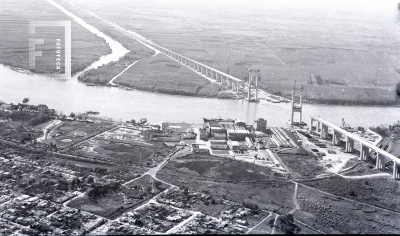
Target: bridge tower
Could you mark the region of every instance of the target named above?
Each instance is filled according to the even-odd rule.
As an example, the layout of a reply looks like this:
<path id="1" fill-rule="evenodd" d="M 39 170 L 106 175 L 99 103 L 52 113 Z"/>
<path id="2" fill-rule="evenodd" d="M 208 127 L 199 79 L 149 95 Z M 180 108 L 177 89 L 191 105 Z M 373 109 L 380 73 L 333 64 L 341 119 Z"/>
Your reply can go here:
<path id="1" fill-rule="evenodd" d="M 260 71 L 258 70 L 253 69 L 252 66 L 249 66 L 247 70 L 249 74 L 248 83 L 248 94 L 246 98 L 247 101 L 252 102 L 257 102 L 259 101 L 258 96 L 258 82 L 260 74 Z M 256 97 L 252 98 L 251 93 L 251 87 L 254 83 L 253 84 L 253 79 L 255 79 L 255 96 Z"/>
<path id="2" fill-rule="evenodd" d="M 300 88 L 296 88 L 296 80 L 295 83 L 292 94 L 292 104 L 291 115 L 291 119 L 290 121 L 291 125 L 297 124 L 297 122 L 294 122 L 294 113 L 299 113 L 299 120 L 298 124 L 301 125 L 303 124 L 302 119 L 302 98 L 303 86 Z M 299 92 L 299 95 L 296 94 Z"/>

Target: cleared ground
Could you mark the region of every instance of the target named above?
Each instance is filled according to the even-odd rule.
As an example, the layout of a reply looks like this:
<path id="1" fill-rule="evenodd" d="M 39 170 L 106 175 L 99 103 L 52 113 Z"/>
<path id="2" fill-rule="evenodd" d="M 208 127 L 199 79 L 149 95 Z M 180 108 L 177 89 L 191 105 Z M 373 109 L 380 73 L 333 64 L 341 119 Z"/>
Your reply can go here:
<path id="1" fill-rule="evenodd" d="M 172 183 L 181 187 L 188 187 L 191 191 L 195 191 L 209 193 L 215 196 L 241 203 L 245 202 L 257 204 L 262 209 L 274 210 L 281 213 L 289 211 L 294 208 L 294 203 L 292 197 L 294 189 L 294 184 L 274 177 L 271 171 L 267 168 L 234 160 L 207 155 L 198 155 L 194 154 L 177 158 L 171 161 L 160 170 L 157 175 L 158 178 L 167 182 Z"/>
<path id="2" fill-rule="evenodd" d="M 394 234 L 398 233 L 400 229 L 399 224 L 399 213 L 396 213 L 375 208 L 362 203 L 350 201 L 342 198 L 329 195 L 303 186 L 299 186 L 298 199 L 301 209 L 294 213 L 295 218 L 325 233 L 332 234 L 342 233 L 357 234 L 378 234 L 385 233 Z"/>
<path id="3" fill-rule="evenodd" d="M 88 194 L 90 190 L 86 192 L 84 196 L 76 198 L 69 202 L 68 206 L 83 210 L 108 218 L 114 219 L 120 216 L 127 210 L 147 200 L 168 187 L 159 181 L 153 179 L 150 175 L 145 175 L 126 186 L 122 186 L 115 188 L 108 188 L 103 194 L 93 197 Z M 92 188 L 96 190 L 96 187 Z"/>

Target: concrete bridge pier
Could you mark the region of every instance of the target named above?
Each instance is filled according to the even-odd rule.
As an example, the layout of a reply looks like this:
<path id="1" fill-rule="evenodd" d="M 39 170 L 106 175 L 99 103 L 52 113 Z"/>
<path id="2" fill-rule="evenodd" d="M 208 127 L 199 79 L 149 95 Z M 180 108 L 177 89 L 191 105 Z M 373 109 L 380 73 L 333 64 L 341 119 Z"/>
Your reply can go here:
<path id="1" fill-rule="evenodd" d="M 394 179 L 399 180 L 400 178 L 400 172 L 399 168 L 400 168 L 399 164 L 398 164 L 395 162 L 394 161 L 393 168 L 393 177 Z"/>
<path id="2" fill-rule="evenodd" d="M 232 79 L 231 84 L 231 91 L 235 91 L 235 83 Z"/>
<path id="3" fill-rule="evenodd" d="M 326 139 L 328 135 L 328 126 L 323 124 L 322 125 L 320 136 L 322 139 Z"/>
<path id="4" fill-rule="evenodd" d="M 321 123 L 322 122 L 318 122 L 317 125 L 316 129 L 317 127 L 316 132 L 320 132 L 321 127 L 320 129 Z"/>
<path id="5" fill-rule="evenodd" d="M 198 64 L 196 64 L 197 67 L 197 71 L 200 72 L 201 72 L 202 67 Z"/>
<path id="6" fill-rule="evenodd" d="M 347 136 L 346 137 L 346 147 L 345 152 L 350 153 L 352 153 L 354 150 L 354 140 L 353 140 Z"/>
<path id="7" fill-rule="evenodd" d="M 314 120 L 311 116 L 310 126 L 310 130 L 308 131 L 312 132 L 313 124 Z"/>
<path id="8" fill-rule="evenodd" d="M 381 170 L 383 170 L 385 167 L 385 157 L 382 155 L 378 153 L 376 155 L 376 169 Z"/>
<path id="9" fill-rule="evenodd" d="M 213 79 L 214 79 L 213 71 L 211 69 L 210 71 L 210 78 Z"/>
<path id="10" fill-rule="evenodd" d="M 367 161 L 369 154 L 369 149 L 368 147 L 361 144 L 361 148 L 359 149 L 361 149 L 360 154 L 360 160 L 365 161 Z"/>
<path id="11" fill-rule="evenodd" d="M 335 146 L 339 145 L 340 141 L 340 139 L 341 135 L 338 131 L 334 130 L 332 138 L 332 145 L 337 145 Z"/>

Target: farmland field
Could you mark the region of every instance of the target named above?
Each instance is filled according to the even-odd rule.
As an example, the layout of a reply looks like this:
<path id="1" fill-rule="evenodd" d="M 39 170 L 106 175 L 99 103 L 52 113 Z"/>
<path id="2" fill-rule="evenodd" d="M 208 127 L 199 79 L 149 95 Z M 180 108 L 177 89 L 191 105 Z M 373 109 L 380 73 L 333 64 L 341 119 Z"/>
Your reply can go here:
<path id="1" fill-rule="evenodd" d="M 156 0 L 149 1 L 145 3 L 120 1 L 110 4 L 102 0 L 99 4 L 88 4 L 80 1 L 72 0 L 76 5 L 89 10 L 106 19 L 117 23 L 124 28 L 138 33 L 165 47 L 244 80 L 247 75 L 246 68 L 251 64 L 260 69 L 262 77 L 260 87 L 274 93 L 289 96 L 295 79 L 298 85 L 305 87 L 305 101 L 319 103 L 350 104 L 393 104 L 397 102 L 395 87 L 400 81 L 399 52 L 398 36 L 400 31 L 397 5 L 397 1 L 388 1 L 383 4 L 376 4 L 372 2 L 356 1 L 351 3 L 339 4 L 332 2 L 303 4 L 289 0 L 278 3 L 267 2 L 241 1 L 231 4 L 226 1 L 186 2 L 178 1 L 171 4 Z M 154 71 L 149 78 L 163 75 L 162 71 Z"/>
<path id="2" fill-rule="evenodd" d="M 18 67 L 27 70 L 29 61 L 29 38 L 34 37 L 29 32 L 29 22 L 34 21 L 71 21 L 72 36 L 71 51 L 72 74 L 75 74 L 85 68 L 105 54 L 112 53 L 105 40 L 91 33 L 60 11 L 44 0 L 37 1 L 29 0 L 21 2 L 8 0 L 4 0 L 0 12 L 0 63 L 13 67 Z M 54 41 L 64 35 L 64 30 L 60 27 L 51 27 L 47 28 L 38 28 L 36 33 L 37 37 L 44 34 L 47 38 L 43 46 L 38 45 L 36 50 L 41 50 L 43 53 L 42 57 L 37 57 L 35 62 L 36 66 L 35 70 L 38 72 L 45 72 L 47 73 L 54 72 L 55 62 L 55 44 L 51 43 L 54 38 Z"/>

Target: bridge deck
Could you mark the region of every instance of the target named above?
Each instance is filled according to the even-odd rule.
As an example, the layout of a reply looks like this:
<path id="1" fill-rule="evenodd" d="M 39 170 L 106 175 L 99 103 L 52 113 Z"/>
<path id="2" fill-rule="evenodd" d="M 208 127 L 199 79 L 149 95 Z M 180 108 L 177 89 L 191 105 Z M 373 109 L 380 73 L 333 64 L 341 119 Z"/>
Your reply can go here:
<path id="1" fill-rule="evenodd" d="M 131 32 L 122 28 L 122 27 L 115 25 L 115 26 L 118 30 L 122 31 L 127 34 L 129 34 L 135 38 L 135 39 L 144 44 L 151 47 L 156 50 L 160 50 L 161 49 L 167 51 L 168 51 L 180 57 L 184 58 L 197 64 L 212 71 L 220 74 L 228 78 L 237 82 L 243 82 L 242 80 L 230 75 L 213 68 L 209 66 L 205 65 L 187 57 L 172 51 L 157 44 L 151 41 L 136 33 Z"/>
<path id="2" fill-rule="evenodd" d="M 349 132 L 325 120 L 321 118 L 317 117 L 311 117 L 313 120 L 318 121 L 332 128 L 342 134 L 347 136 L 352 139 L 371 149 L 384 156 L 390 159 L 398 164 L 400 164 L 400 159 L 399 159 L 393 155 L 387 152 L 368 142 L 364 140 L 360 137 Z"/>

